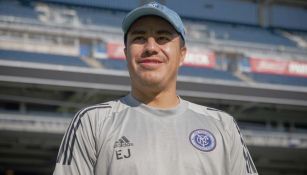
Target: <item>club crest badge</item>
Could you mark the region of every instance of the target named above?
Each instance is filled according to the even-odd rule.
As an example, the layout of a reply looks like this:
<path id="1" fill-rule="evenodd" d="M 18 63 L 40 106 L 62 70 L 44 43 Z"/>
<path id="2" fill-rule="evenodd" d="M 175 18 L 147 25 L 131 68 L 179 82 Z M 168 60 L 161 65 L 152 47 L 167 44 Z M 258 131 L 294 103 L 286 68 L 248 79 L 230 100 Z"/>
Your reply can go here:
<path id="1" fill-rule="evenodd" d="M 192 145 L 196 148 L 201 151 L 208 152 L 209 152 L 215 149 L 216 145 L 216 140 L 213 134 L 210 132 L 206 130 L 202 129 L 198 129 L 193 131 L 192 131 L 189 138 Z"/>

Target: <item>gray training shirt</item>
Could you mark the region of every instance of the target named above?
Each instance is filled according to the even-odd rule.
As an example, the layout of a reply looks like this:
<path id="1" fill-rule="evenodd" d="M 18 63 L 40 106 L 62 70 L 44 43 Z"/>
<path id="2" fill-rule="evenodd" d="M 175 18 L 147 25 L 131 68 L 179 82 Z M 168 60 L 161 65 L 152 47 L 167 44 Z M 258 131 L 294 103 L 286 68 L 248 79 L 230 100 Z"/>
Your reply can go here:
<path id="1" fill-rule="evenodd" d="M 57 160 L 54 175 L 161 175 L 258 175 L 257 171 L 251 158 L 238 127 L 232 117 L 221 111 L 196 104 L 180 99 L 180 104 L 176 107 L 168 110 L 153 108 L 139 102 L 130 95 L 123 98 L 117 101 L 113 101 L 89 107 L 82 110 L 74 117 L 62 141 Z"/>

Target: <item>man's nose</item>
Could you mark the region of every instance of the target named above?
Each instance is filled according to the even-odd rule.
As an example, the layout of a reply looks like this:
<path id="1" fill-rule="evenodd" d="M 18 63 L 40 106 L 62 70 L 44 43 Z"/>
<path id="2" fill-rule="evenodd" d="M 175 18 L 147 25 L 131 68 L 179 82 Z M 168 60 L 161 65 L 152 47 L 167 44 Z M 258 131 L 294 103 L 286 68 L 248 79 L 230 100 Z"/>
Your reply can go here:
<path id="1" fill-rule="evenodd" d="M 153 51 L 156 51 L 157 47 L 157 43 L 154 37 L 148 37 L 146 43 L 145 47 L 146 51 L 151 51 L 149 52 Z"/>

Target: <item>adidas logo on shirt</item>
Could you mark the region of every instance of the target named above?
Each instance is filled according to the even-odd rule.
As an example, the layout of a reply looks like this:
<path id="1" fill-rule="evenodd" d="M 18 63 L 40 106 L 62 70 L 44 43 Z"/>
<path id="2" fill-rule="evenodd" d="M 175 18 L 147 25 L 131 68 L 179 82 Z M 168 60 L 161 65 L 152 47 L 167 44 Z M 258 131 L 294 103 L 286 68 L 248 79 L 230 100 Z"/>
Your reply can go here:
<path id="1" fill-rule="evenodd" d="M 122 136 L 119 140 L 114 143 L 114 148 L 120 147 L 124 147 L 133 146 L 133 143 L 129 143 L 131 142 L 124 136 Z"/>
<path id="2" fill-rule="evenodd" d="M 114 143 L 114 146 L 116 158 L 117 160 L 129 158 L 131 157 L 131 151 L 129 147 L 134 145 L 132 144 L 134 143 L 132 143 L 124 136 L 122 136 L 119 140 Z"/>

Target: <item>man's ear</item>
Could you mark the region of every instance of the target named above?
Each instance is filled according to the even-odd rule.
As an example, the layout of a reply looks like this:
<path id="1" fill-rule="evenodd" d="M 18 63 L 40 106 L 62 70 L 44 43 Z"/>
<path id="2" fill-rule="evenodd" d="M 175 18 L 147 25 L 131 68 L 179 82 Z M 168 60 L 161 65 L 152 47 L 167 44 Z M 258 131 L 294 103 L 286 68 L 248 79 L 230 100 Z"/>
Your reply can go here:
<path id="1" fill-rule="evenodd" d="M 127 60 L 127 48 L 125 46 L 124 50 L 123 50 L 126 58 Z"/>
<path id="2" fill-rule="evenodd" d="M 186 46 L 184 46 L 180 48 L 180 62 L 179 66 L 182 66 L 184 62 L 185 56 L 186 58 L 187 50 Z"/>

